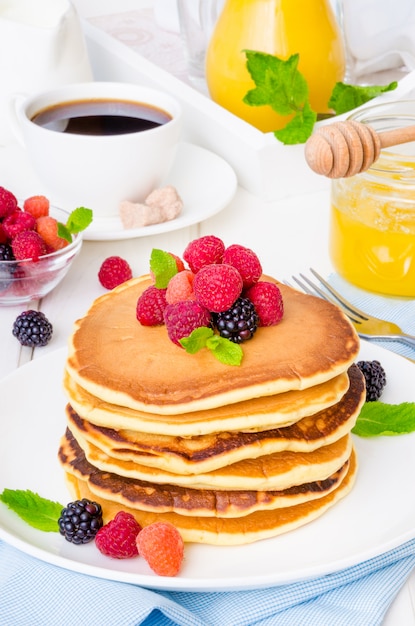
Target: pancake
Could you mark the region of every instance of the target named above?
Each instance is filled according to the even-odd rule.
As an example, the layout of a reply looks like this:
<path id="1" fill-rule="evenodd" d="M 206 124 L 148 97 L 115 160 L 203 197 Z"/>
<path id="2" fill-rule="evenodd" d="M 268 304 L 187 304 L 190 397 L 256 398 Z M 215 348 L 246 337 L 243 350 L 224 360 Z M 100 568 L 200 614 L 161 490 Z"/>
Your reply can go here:
<path id="1" fill-rule="evenodd" d="M 111 520 L 120 509 L 130 512 L 143 527 L 157 521 L 170 522 L 179 530 L 185 542 L 192 542 L 216 545 L 242 545 L 274 537 L 296 529 L 316 519 L 347 495 L 352 489 L 355 479 L 357 469 L 356 458 L 353 450 L 350 458 L 350 462 L 347 474 L 336 489 L 321 498 L 293 506 L 269 511 L 258 511 L 242 517 L 236 518 L 205 517 L 199 516 L 187 516 L 174 513 L 156 513 L 120 506 L 117 502 L 97 496 L 92 490 L 89 482 L 86 477 L 81 478 L 70 473 L 66 473 L 68 487 L 74 499 L 85 497 L 100 503 L 103 509 L 105 522 Z"/>
<path id="2" fill-rule="evenodd" d="M 78 436 L 77 441 L 91 465 L 101 470 L 121 476 L 158 484 L 169 484 L 199 489 L 234 490 L 282 490 L 292 486 L 327 478 L 341 467 L 350 456 L 352 444 L 350 435 L 346 435 L 340 440 L 309 453 L 299 453 L 287 451 L 266 455 L 252 459 L 246 459 L 213 471 L 199 474 L 175 474 L 129 461 L 124 461 L 110 457 L 88 441 Z M 70 440 L 74 435 L 67 429 L 65 437 Z"/>
<path id="3" fill-rule="evenodd" d="M 284 318 L 275 326 L 257 328 L 254 340 L 245 343 L 243 347 L 243 360 L 241 366 L 231 366 L 220 363 L 206 348 L 192 356 L 167 339 L 165 326 L 146 327 L 137 322 L 135 314 L 137 298 L 151 283 L 150 277 L 141 277 L 127 282 L 95 300 L 85 317 L 77 321 L 71 338 L 66 366 L 71 378 L 90 394 L 107 403 L 161 415 L 174 415 L 208 409 L 284 392 L 309 388 L 331 379 L 347 370 L 358 355 L 359 341 L 355 330 L 339 308 L 322 299 L 307 295 L 278 283 L 284 302 Z"/>
<path id="4" fill-rule="evenodd" d="M 118 430 L 97 426 L 83 419 L 68 405 L 67 410 L 67 420 L 69 428 L 75 437 L 84 439 L 112 458 L 128 461 L 179 474 L 197 474 L 214 470 L 242 460 L 285 451 L 310 452 L 322 446 L 330 444 L 346 435 L 354 426 L 361 407 L 365 400 L 365 387 L 363 374 L 355 364 L 349 367 L 350 387 L 339 403 L 284 428 L 276 428 L 256 433 L 250 432 L 227 432 L 187 437 L 173 437 L 166 435 L 155 435 L 129 430 Z"/>
<path id="5" fill-rule="evenodd" d="M 159 485 L 126 478 L 98 470 L 90 464 L 76 441 L 68 438 L 63 440 L 60 455 L 62 465 L 68 473 L 88 482 L 89 487 L 94 494 L 103 498 L 108 498 L 122 506 L 151 512 L 162 513 L 172 512 L 183 515 L 210 517 L 236 518 L 261 510 L 272 510 L 296 505 L 308 501 L 323 497 L 338 487 L 348 472 L 349 461 L 346 461 L 340 469 L 326 479 L 292 487 L 281 491 L 229 491 L 199 490 L 179 487 L 171 485 Z"/>
<path id="6" fill-rule="evenodd" d="M 64 376 L 64 387 L 71 405 L 80 416 L 89 422 L 98 426 L 136 431 L 144 433 L 183 437 L 196 436 L 226 431 L 249 431 L 253 432 L 270 429 L 277 426 L 284 427 L 337 403 L 342 397 L 349 387 L 349 379 L 346 371 L 319 385 L 299 391 L 291 391 L 261 398 L 256 398 L 212 409 L 169 416 L 154 414 L 109 404 L 95 397 L 76 384 L 66 372 Z"/>
<path id="7" fill-rule="evenodd" d="M 136 300 L 153 283 L 149 275 L 128 281 L 95 300 L 86 315 L 75 323 L 69 343 L 63 383 L 67 398 L 67 428 L 60 445 L 59 459 L 74 500 L 85 497 L 101 503 L 106 523 L 121 509 L 132 513 L 143 526 L 158 520 L 174 524 L 186 541 L 223 545 L 240 545 L 276 536 L 314 520 L 351 491 L 358 468 L 351 433 L 365 398 L 364 377 L 355 363 L 359 349 L 358 334 L 339 308 L 323 300 L 299 292 L 265 276 L 261 278 L 279 285 L 284 303 L 284 316 L 278 324 L 258 327 L 253 338 L 242 345 L 243 360 L 238 367 L 220 362 L 206 347 L 191 355 L 168 339 L 166 326 L 143 326 L 136 320 Z"/>

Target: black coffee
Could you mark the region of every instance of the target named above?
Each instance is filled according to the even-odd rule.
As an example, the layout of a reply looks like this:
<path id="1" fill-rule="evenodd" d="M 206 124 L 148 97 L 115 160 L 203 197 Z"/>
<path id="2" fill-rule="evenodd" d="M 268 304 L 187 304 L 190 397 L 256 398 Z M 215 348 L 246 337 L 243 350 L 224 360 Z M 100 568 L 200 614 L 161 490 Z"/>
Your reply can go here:
<path id="1" fill-rule="evenodd" d="M 163 125 L 172 119 L 171 115 L 163 110 L 146 104 L 131 101 L 99 99 L 60 103 L 47 108 L 40 111 L 33 116 L 31 121 L 42 127 L 59 132 L 87 135 L 116 135 L 139 132 Z"/>

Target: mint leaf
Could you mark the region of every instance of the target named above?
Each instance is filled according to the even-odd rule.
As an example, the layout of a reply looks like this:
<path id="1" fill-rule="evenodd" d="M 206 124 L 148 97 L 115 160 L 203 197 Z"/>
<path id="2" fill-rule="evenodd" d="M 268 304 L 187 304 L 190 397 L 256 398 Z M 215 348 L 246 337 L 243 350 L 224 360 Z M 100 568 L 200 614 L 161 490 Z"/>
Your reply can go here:
<path id="1" fill-rule="evenodd" d="M 173 256 L 169 253 L 159 249 L 153 249 L 150 258 L 150 269 L 153 274 L 155 282 L 155 286 L 160 289 L 166 289 L 170 280 L 178 271 L 176 261 Z"/>
<path id="2" fill-rule="evenodd" d="M 88 227 L 92 221 L 93 214 L 91 209 L 83 207 L 79 207 L 70 213 L 66 226 L 71 233 L 74 234 L 82 231 Z"/>
<path id="3" fill-rule="evenodd" d="M 0 500 L 9 508 L 17 514 L 27 523 L 34 528 L 47 532 L 59 532 L 58 521 L 61 511 L 65 507 L 57 502 L 48 500 L 29 490 L 15 490 L 5 489 L 0 496 Z"/>
<path id="4" fill-rule="evenodd" d="M 243 352 L 241 346 L 230 341 L 214 333 L 213 329 L 206 327 L 200 327 L 193 330 L 190 335 L 179 340 L 179 342 L 187 353 L 194 354 L 203 348 L 208 348 L 218 360 L 227 365 L 240 365 L 243 357 Z"/>
<path id="5" fill-rule="evenodd" d="M 308 87 L 304 78 L 298 70 L 299 55 L 293 55 L 286 61 L 282 60 L 276 56 L 267 53 L 245 50 L 247 61 L 247 68 L 256 86 L 245 95 L 243 101 L 250 106 L 260 106 L 269 105 L 278 113 L 282 115 L 290 115 L 308 99 Z"/>
<path id="6" fill-rule="evenodd" d="M 274 55 L 245 49 L 247 60 L 247 68 L 256 86 L 244 96 L 243 101 L 250 106 L 261 106 L 268 105 L 277 113 L 283 116 L 294 115 L 295 117 L 283 128 L 284 132 L 276 131 L 275 136 L 285 144 L 293 144 L 305 142 L 311 134 L 317 117 L 310 107 L 307 81 L 298 69 L 299 55 L 295 54 L 290 56 L 287 60 L 283 60 Z"/>
<path id="7" fill-rule="evenodd" d="M 72 240 L 72 236 L 70 230 L 63 224 L 59 222 L 58 223 L 57 228 L 57 232 L 58 236 L 64 239 L 70 243 Z"/>
<path id="8" fill-rule="evenodd" d="M 301 143 L 305 143 L 312 133 L 317 117 L 315 112 L 311 108 L 308 102 L 306 102 L 302 111 L 298 111 L 293 119 L 282 129 L 274 131 L 274 134 L 279 141 L 286 145 Z"/>
<path id="9" fill-rule="evenodd" d="M 354 428 L 351 431 L 358 436 L 365 437 L 407 434 L 415 431 L 415 403 L 407 402 L 396 404 L 387 404 L 378 401 L 374 402 L 366 402 L 363 406 Z"/>
<path id="10" fill-rule="evenodd" d="M 179 342 L 186 351 L 191 354 L 195 354 L 196 353 L 203 348 L 206 347 L 208 339 L 214 334 L 212 329 L 207 327 L 200 327 L 193 330 L 191 334 L 187 337 L 182 338 Z"/>
<path id="11" fill-rule="evenodd" d="M 244 50 L 247 59 L 246 66 L 256 86 L 245 95 L 243 99 L 244 103 L 251 106 L 269 106 L 277 113 L 283 116 L 294 115 L 284 128 L 274 131 L 275 137 L 285 145 L 305 143 L 311 134 L 318 116 L 311 108 L 309 100 L 309 88 L 306 80 L 298 69 L 299 54 L 293 54 L 285 61 L 271 54 L 250 50 Z M 334 110 L 333 114 L 322 115 L 326 117 L 342 114 L 362 105 L 381 94 L 396 89 L 398 83 L 394 81 L 385 86 L 358 86 L 350 85 L 340 82 L 336 83 L 327 106 Z"/>
<path id="12" fill-rule="evenodd" d="M 334 110 L 336 115 L 342 114 L 362 105 L 383 93 L 395 90 L 398 85 L 397 81 L 394 81 L 385 86 L 356 86 L 345 84 L 340 82 L 336 83 L 327 106 Z"/>
<path id="13" fill-rule="evenodd" d="M 79 207 L 71 212 L 65 225 L 59 222 L 58 223 L 58 236 L 70 242 L 72 241 L 72 235 L 80 232 L 86 229 L 91 223 L 93 218 L 93 214 L 92 210 L 84 207 Z"/>
<path id="14" fill-rule="evenodd" d="M 226 365 L 239 366 L 241 363 L 243 356 L 243 352 L 241 346 L 233 342 L 218 335 L 214 335 L 206 341 L 206 346 L 214 355 L 218 360 Z"/>

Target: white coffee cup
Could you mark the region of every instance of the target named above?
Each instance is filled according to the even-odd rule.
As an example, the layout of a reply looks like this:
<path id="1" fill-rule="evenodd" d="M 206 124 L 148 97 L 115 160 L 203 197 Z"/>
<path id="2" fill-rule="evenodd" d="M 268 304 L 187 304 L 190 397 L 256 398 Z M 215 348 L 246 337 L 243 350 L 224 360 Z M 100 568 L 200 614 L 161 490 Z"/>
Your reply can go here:
<path id="1" fill-rule="evenodd" d="M 111 82 L 90 82 L 67 85 L 59 88 L 40 92 L 29 97 L 15 96 L 11 111 L 12 123 L 16 133 L 26 148 L 29 160 L 42 187 L 38 192 L 48 196 L 52 202 L 70 211 L 77 207 L 82 206 L 92 209 L 97 218 L 113 217 L 118 215 L 120 201 L 142 202 L 149 193 L 160 185 L 173 164 L 181 134 L 182 120 L 182 110 L 175 98 L 161 91 L 134 84 Z M 86 107 L 90 104 L 106 102 L 116 107 L 121 103 L 128 103 L 134 108 L 141 105 L 151 111 L 162 111 L 168 121 L 149 129 L 118 134 L 82 134 L 67 131 L 63 122 L 54 122 L 47 127 L 33 121 L 39 112 L 61 107 L 65 104 L 73 105 L 80 102 Z"/>

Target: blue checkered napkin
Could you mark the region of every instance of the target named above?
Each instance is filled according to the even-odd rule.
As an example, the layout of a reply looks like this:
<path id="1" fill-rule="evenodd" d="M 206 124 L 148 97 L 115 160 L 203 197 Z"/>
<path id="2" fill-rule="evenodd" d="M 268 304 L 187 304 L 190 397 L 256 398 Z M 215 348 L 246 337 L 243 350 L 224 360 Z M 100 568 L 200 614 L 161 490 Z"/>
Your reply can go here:
<path id="1" fill-rule="evenodd" d="M 100 579 L 72 572 L 41 562 L 0 541 L 0 626 L 224 626 L 349 626 L 353 625 L 375 626 L 380 624 L 390 604 L 415 565 L 415 539 L 398 548 L 343 571 L 307 581 L 261 590 L 217 593 L 155 592 L 137 586 Z"/>
<path id="2" fill-rule="evenodd" d="M 368 292 L 353 286 L 336 274 L 332 274 L 329 278 L 330 284 L 351 303 L 367 313 L 382 319 L 396 323 L 401 327 L 402 331 L 415 336 L 415 299 L 392 297 L 387 297 Z M 382 347 L 390 350 L 407 357 L 415 359 L 415 350 L 400 342 L 384 341 L 375 342 Z"/>

